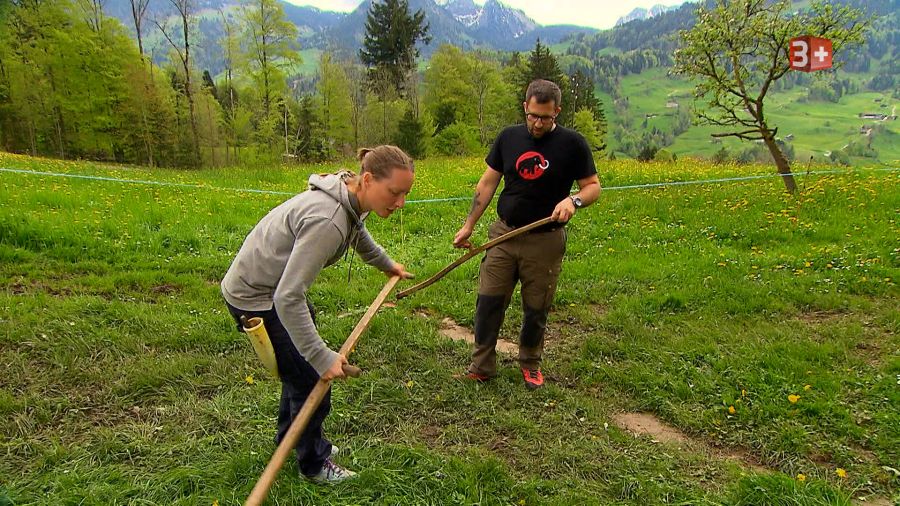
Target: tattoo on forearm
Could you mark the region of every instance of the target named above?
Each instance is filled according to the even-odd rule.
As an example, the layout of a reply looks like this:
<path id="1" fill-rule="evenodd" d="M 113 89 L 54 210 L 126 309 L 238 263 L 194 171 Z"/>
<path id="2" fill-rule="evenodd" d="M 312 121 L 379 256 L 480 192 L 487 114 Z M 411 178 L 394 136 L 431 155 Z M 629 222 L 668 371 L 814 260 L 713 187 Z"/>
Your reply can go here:
<path id="1" fill-rule="evenodd" d="M 475 212 L 478 207 L 480 207 L 481 203 L 479 200 L 480 194 L 480 192 L 476 192 L 473 198 L 471 206 L 469 213 L 469 216 L 472 216 Z"/>

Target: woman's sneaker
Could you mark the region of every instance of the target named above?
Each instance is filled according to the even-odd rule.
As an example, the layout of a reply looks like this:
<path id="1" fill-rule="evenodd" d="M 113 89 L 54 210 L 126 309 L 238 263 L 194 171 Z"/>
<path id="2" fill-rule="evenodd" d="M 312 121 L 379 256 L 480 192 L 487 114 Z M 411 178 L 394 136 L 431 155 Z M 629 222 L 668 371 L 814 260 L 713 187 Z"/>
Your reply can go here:
<path id="1" fill-rule="evenodd" d="M 336 483 L 356 477 L 358 474 L 334 463 L 330 458 L 326 459 L 320 472 L 313 476 L 306 476 L 307 479 L 314 482 L 323 484 L 330 483 Z"/>

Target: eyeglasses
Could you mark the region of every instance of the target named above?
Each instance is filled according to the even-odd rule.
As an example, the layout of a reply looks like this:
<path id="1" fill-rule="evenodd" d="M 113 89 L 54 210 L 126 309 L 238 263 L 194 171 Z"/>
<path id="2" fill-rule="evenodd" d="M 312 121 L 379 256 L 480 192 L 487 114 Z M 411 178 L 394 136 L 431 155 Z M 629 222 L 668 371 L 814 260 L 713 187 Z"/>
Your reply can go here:
<path id="1" fill-rule="evenodd" d="M 534 122 L 541 120 L 542 123 L 547 123 L 555 121 L 557 115 L 540 115 L 532 113 L 526 113 L 527 120 Z"/>

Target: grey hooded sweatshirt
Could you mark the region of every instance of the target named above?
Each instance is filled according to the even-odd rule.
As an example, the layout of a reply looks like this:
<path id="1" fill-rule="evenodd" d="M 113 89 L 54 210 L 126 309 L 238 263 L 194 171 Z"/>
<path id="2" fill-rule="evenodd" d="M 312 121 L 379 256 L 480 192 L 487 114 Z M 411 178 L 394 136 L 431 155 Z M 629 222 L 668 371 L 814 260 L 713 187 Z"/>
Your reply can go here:
<path id="1" fill-rule="evenodd" d="M 270 211 L 250 232 L 222 281 L 221 287 L 224 298 L 234 307 L 249 311 L 265 311 L 274 308 L 298 351 L 321 376 L 337 360 L 338 354 L 327 347 L 314 326 L 306 301 L 306 293 L 322 269 L 338 261 L 351 244 L 365 262 L 383 271 L 389 270 L 394 262 L 373 239 L 364 227 L 363 221 L 368 213 L 359 214 L 358 205 L 350 194 L 344 181 L 351 173 L 341 172 L 337 174 L 309 176 L 309 190 L 295 196 Z"/>

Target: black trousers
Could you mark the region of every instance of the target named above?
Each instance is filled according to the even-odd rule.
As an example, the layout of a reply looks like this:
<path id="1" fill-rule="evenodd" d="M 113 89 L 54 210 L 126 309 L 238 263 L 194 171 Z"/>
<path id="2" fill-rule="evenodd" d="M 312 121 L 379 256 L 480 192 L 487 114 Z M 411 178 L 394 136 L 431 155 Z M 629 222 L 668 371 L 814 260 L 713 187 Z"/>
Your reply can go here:
<path id="1" fill-rule="evenodd" d="M 267 311 L 248 311 L 237 308 L 225 302 L 237 325 L 238 330 L 243 332 L 240 316 L 263 318 L 266 329 L 272 343 L 275 354 L 282 387 L 275 442 L 280 443 L 303 404 L 319 379 L 318 373 L 299 353 L 281 322 L 274 308 Z M 325 461 L 331 455 L 331 442 L 325 438 L 322 427 L 324 420 L 330 411 L 330 388 L 314 414 L 295 447 L 298 467 L 301 473 L 307 476 L 313 476 L 321 470 Z M 315 312 L 313 306 L 307 302 L 311 315 L 315 324 Z"/>

